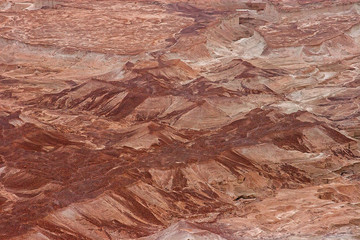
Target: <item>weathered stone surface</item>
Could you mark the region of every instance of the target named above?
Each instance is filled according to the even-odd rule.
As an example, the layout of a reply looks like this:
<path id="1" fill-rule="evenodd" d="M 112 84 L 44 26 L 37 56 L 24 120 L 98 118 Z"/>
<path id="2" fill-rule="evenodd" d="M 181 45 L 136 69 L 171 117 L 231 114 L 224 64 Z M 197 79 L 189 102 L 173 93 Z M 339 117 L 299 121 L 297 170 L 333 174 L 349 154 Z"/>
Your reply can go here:
<path id="1" fill-rule="evenodd" d="M 282 1 L 183 0 L 135 1 L 90 0 L 48 1 L 2 0 L 0 4 L 0 239 L 286 239 L 355 239 L 360 236 L 360 198 L 359 105 L 360 3 L 354 0 Z"/>

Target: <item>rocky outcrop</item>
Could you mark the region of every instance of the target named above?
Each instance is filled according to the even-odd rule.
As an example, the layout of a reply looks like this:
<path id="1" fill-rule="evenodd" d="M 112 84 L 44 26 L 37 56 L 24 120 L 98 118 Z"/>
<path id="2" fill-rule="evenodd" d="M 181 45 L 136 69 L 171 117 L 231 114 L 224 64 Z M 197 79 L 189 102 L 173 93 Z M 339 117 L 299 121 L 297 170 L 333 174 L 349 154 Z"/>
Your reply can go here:
<path id="1" fill-rule="evenodd" d="M 360 235 L 359 226 L 359 135 L 359 10 L 358 1 L 229 1 L 225 0 L 189 1 L 160 0 L 156 1 L 14 1 L 0 1 L 0 239 L 273 239 L 354 239 Z"/>

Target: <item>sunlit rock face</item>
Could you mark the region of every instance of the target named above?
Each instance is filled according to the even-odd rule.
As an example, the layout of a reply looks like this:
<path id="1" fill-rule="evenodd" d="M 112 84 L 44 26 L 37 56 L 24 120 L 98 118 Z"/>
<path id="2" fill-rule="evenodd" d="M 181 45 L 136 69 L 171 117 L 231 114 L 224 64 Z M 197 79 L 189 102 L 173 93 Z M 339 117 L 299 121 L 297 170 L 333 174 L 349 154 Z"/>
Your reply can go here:
<path id="1" fill-rule="evenodd" d="M 358 141 L 360 137 L 360 46 L 360 3 L 356 0 L 272 0 L 266 1 L 198 0 L 120 1 L 108 0 L 6 1 L 0 2 L 0 239 L 36 240 L 57 239 L 141 239 L 145 240 L 222 239 L 357 239 L 360 235 L 360 155 Z"/>

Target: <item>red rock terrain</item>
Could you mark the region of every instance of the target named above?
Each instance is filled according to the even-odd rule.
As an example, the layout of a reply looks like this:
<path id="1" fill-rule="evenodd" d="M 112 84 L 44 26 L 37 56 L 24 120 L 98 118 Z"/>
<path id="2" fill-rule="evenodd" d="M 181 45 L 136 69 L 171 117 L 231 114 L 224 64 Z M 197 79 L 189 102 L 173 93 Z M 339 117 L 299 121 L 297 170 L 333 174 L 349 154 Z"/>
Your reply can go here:
<path id="1" fill-rule="evenodd" d="M 145 240 L 216 239 L 358 239 L 360 235 L 360 154 L 359 150 L 360 128 L 360 2 L 356 0 L 271 0 L 267 1 L 197 0 L 120 1 L 110 0 L 28 0 L 1 0 L 0 8 L 0 239 L 66 239 L 141 239 Z"/>

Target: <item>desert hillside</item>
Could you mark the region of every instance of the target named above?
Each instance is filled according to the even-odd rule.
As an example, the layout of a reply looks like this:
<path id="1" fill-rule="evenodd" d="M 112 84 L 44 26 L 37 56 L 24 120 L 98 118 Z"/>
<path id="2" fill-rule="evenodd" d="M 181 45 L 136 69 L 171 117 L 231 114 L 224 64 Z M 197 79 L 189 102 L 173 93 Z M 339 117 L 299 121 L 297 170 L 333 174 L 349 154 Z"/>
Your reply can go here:
<path id="1" fill-rule="evenodd" d="M 333 239 L 358 239 L 360 235 L 360 74 L 360 0 L 160 0 L 0 0 L 0 240 L 93 240 L 112 239 L 172 240 Z"/>

